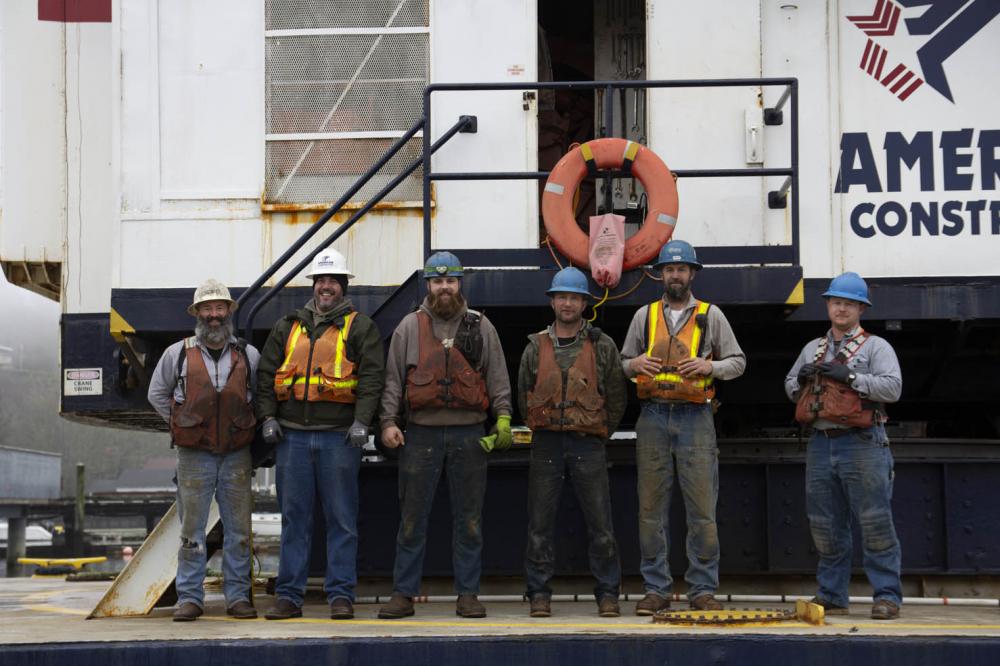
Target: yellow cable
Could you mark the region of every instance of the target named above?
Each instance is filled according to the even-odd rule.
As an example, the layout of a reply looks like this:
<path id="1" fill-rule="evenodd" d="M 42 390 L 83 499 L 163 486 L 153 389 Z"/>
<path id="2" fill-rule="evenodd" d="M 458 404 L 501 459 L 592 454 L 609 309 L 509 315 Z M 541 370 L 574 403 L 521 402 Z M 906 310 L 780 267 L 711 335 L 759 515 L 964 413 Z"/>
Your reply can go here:
<path id="1" fill-rule="evenodd" d="M 593 309 L 593 316 L 587 320 L 589 322 L 594 322 L 597 316 L 597 310 L 608 298 L 609 291 L 606 287 L 604 296 L 598 303 L 594 304 Z"/>

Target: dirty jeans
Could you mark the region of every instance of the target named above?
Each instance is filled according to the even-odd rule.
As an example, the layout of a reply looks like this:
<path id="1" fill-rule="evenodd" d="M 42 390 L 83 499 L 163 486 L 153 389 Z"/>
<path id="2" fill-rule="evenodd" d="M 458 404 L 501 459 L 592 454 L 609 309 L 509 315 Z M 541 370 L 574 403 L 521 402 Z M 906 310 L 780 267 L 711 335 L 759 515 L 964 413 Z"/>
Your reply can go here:
<path id="1" fill-rule="evenodd" d="M 864 570 L 874 591 L 873 599 L 884 599 L 900 605 L 902 595 L 900 578 L 901 550 L 894 526 L 891 508 L 893 477 L 893 460 L 884 428 L 877 426 L 832 438 L 817 430 L 811 437 L 808 445 L 806 471 L 807 512 L 813 540 L 820 557 L 817 570 L 818 596 L 838 606 L 848 606 L 852 550 L 851 520 L 858 521 L 861 533 Z"/>
<path id="2" fill-rule="evenodd" d="M 177 504 L 181 527 L 181 545 L 179 549 L 176 582 L 178 604 L 189 602 L 204 607 L 204 581 L 207 563 L 206 530 L 210 506 L 214 495 L 217 502 L 224 531 L 222 565 L 224 580 L 223 587 L 227 608 L 239 601 L 249 601 L 251 556 L 249 539 L 251 526 L 251 456 L 249 447 L 223 454 L 216 454 L 202 449 L 177 447 Z"/>
<path id="3" fill-rule="evenodd" d="M 400 447 L 398 472 L 401 519 L 398 533 L 394 571 L 394 593 L 411 597 L 419 594 L 426 544 L 428 522 L 440 476 L 446 466 L 452 516 L 452 555 L 456 593 L 461 594 L 478 594 L 481 573 L 482 527 L 481 517 L 487 478 L 487 458 L 477 439 L 485 434 L 483 424 L 456 426 L 424 426 L 412 424 L 405 429 L 405 445 Z"/>
<path id="4" fill-rule="evenodd" d="M 341 598 L 354 602 L 358 537 L 357 520 L 359 505 L 358 478 L 362 454 L 361 449 L 346 442 L 346 433 L 328 430 L 301 430 L 285 427 L 283 439 L 276 448 L 276 480 L 278 501 L 282 516 L 279 569 L 275 590 L 276 597 L 286 599 L 298 606 L 302 605 L 308 578 L 316 501 L 319 497 L 326 534 L 326 570 L 324 588 L 328 602 Z"/>
<path id="5" fill-rule="evenodd" d="M 636 428 L 636 459 L 638 475 L 640 566 L 646 592 L 666 597 L 671 593 L 672 579 L 669 568 L 669 509 L 673 488 L 675 469 L 685 506 L 687 527 L 686 550 L 689 565 L 685 575 L 688 599 L 715 592 L 717 588 L 720 550 L 716 521 L 716 507 L 718 491 L 718 454 L 712 410 L 709 404 L 681 403 L 658 403 L 643 400 Z"/>
<path id="6" fill-rule="evenodd" d="M 588 530 L 590 569 L 597 582 L 593 591 L 597 600 L 607 596 L 617 598 L 620 590 L 621 571 L 617 545 L 613 530 L 609 483 L 604 438 L 570 432 L 555 432 L 539 430 L 533 433 L 529 474 L 528 505 L 529 522 L 525 564 L 528 597 L 539 595 L 550 597 L 552 593 L 549 583 L 554 574 L 555 562 L 554 532 L 557 513 L 565 477 L 568 472 Z"/>

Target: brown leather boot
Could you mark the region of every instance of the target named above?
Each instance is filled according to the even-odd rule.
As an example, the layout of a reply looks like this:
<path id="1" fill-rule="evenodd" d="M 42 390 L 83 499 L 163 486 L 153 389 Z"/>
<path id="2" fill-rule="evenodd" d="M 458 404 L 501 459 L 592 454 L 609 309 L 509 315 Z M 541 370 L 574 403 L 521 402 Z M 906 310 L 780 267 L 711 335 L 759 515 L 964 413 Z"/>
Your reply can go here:
<path id="1" fill-rule="evenodd" d="M 267 620 L 282 620 L 301 617 L 302 613 L 301 607 L 289 600 L 284 598 L 278 598 L 275 604 L 264 613 Z"/>
<path id="2" fill-rule="evenodd" d="M 617 598 L 610 596 L 603 596 L 598 603 L 598 613 L 600 617 L 611 618 L 620 616 L 620 606 Z"/>
<path id="3" fill-rule="evenodd" d="M 661 610 L 669 610 L 671 603 L 669 599 L 652 593 L 647 593 L 641 601 L 637 602 L 635 613 L 638 616 L 651 616 Z"/>
<path id="4" fill-rule="evenodd" d="M 227 608 L 227 615 L 228 615 L 237 619 L 256 619 L 258 616 L 256 609 L 246 600 L 239 600 L 231 606 Z"/>
<path id="5" fill-rule="evenodd" d="M 456 615 L 465 618 L 482 618 L 486 617 L 486 609 L 479 601 L 476 595 L 466 594 L 458 596 L 456 604 Z"/>
<path id="6" fill-rule="evenodd" d="M 893 620 L 899 618 L 899 606 L 889 600 L 883 599 L 878 599 L 873 605 L 871 611 L 871 618 L 877 620 Z"/>
<path id="7" fill-rule="evenodd" d="M 550 597 L 539 594 L 533 596 L 530 601 L 530 609 L 529 613 L 530 617 L 534 617 L 538 618 L 551 616 L 551 604 Z"/>
<path id="8" fill-rule="evenodd" d="M 388 603 L 382 606 L 378 613 L 378 618 L 383 619 L 398 619 L 414 615 L 414 607 L 412 598 L 397 594 L 393 594 Z"/>
<path id="9" fill-rule="evenodd" d="M 337 620 L 354 619 L 354 611 L 352 603 L 347 598 L 337 598 L 332 602 L 330 604 L 330 615 L 331 619 Z"/>
<path id="10" fill-rule="evenodd" d="M 194 621 L 203 614 L 203 608 L 192 602 L 185 602 L 176 609 L 173 614 L 173 621 L 180 622 Z"/>
<path id="11" fill-rule="evenodd" d="M 690 606 L 692 610 L 709 611 L 718 611 L 723 609 L 722 605 L 711 593 L 707 593 L 698 596 L 690 600 Z"/>

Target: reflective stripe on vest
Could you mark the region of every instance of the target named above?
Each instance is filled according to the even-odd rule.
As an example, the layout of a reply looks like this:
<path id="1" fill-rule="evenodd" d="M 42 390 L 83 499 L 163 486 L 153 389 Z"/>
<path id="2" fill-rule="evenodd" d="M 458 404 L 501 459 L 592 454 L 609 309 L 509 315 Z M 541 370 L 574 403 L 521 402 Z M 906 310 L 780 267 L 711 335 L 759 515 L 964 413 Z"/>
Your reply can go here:
<path id="1" fill-rule="evenodd" d="M 646 356 L 652 356 L 655 343 L 659 317 L 662 310 L 661 303 L 663 302 L 659 300 L 649 305 L 648 330 L 648 344 L 646 352 Z M 685 381 L 697 388 L 704 388 L 712 384 L 713 377 L 708 377 L 701 379 L 685 379 L 679 374 L 662 372 L 652 377 L 655 382 L 678 383 Z M 702 326 L 695 326 L 690 345 L 690 358 L 697 358 L 699 345 L 701 340 Z M 692 317 L 706 314 L 711 304 L 704 302 L 698 302 Z"/>
<path id="2" fill-rule="evenodd" d="M 335 377 L 343 377 L 343 364 L 345 357 L 345 345 L 351 326 L 357 313 L 353 312 L 344 317 L 344 326 L 340 331 L 337 339 L 334 363 Z M 301 322 L 296 322 L 289 336 L 286 346 L 286 357 L 278 372 L 285 371 L 293 356 L 299 338 L 304 330 Z M 321 384 L 335 388 L 353 388 L 357 386 L 357 379 L 330 381 L 325 382 L 317 374 L 310 373 L 308 384 L 314 386 Z M 308 383 L 305 377 L 297 377 L 293 379 L 296 386 Z M 292 386 L 293 378 L 289 377 L 277 383 L 286 386 Z"/>

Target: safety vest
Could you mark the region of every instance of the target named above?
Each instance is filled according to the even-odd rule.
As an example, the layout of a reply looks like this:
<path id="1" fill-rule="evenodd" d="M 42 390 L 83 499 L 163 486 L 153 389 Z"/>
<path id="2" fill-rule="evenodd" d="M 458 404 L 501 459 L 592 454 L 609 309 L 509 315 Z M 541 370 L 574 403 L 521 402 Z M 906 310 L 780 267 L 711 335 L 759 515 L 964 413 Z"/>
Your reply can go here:
<path id="1" fill-rule="evenodd" d="M 527 425 L 533 430 L 574 431 L 595 435 L 604 438 L 608 435 L 605 399 L 598 391 L 598 376 L 594 346 L 590 336 L 586 336 L 573 364 L 567 371 L 566 382 L 563 381 L 563 373 L 556 360 L 553 343 L 548 333 L 544 331 L 533 336 L 538 342 L 538 364 L 536 381 L 533 389 L 527 393 Z"/>
<path id="2" fill-rule="evenodd" d="M 342 330 L 331 324 L 315 342 L 310 340 L 309 333 L 301 322 L 296 321 L 290 332 L 285 345 L 286 356 L 284 362 L 275 373 L 274 386 L 277 401 L 285 401 L 291 398 L 313 402 L 355 403 L 356 399 L 355 391 L 358 383 L 355 366 L 346 356 L 346 343 L 352 323 L 357 313 L 353 312 L 345 316 Z"/>
<path id="3" fill-rule="evenodd" d="M 879 403 L 863 399 L 859 393 L 848 385 L 825 376 L 813 375 L 802 388 L 796 406 L 795 418 L 800 424 L 809 425 L 820 419 L 846 427 L 868 428 L 884 419 L 884 407 Z M 863 330 L 859 327 L 857 334 L 847 341 L 832 361 L 846 365 L 868 339 Z M 814 355 L 813 364 L 824 361 L 829 345 L 828 337 L 823 336 Z"/>
<path id="4" fill-rule="evenodd" d="M 195 337 L 186 338 L 183 350 L 187 367 L 186 379 L 181 379 L 184 402 L 174 402 L 171 411 L 170 426 L 173 444 L 182 447 L 206 449 L 215 453 L 225 453 L 248 446 L 253 439 L 256 422 L 252 405 L 246 400 L 249 386 L 249 369 L 245 353 L 235 347 L 231 348 L 231 368 L 229 376 L 221 391 L 216 390 Z"/>
<path id="5" fill-rule="evenodd" d="M 697 301 L 694 311 L 677 336 L 670 335 L 662 310 L 662 301 L 658 300 L 649 305 L 648 310 L 646 356 L 662 358 L 662 370 L 653 377 L 638 375 L 635 379 L 639 398 L 644 400 L 675 401 L 686 401 L 696 403 L 707 403 L 716 395 L 712 377 L 684 378 L 677 370 L 677 365 L 685 359 L 698 357 L 703 332 L 702 327 L 697 323 L 698 315 L 705 315 L 710 307 L 709 303 Z"/>
<path id="6" fill-rule="evenodd" d="M 410 411 L 426 409 L 451 409 L 481 412 L 487 411 L 489 404 L 484 375 L 471 366 L 463 354 L 452 346 L 446 346 L 433 335 L 431 316 L 421 310 L 417 314 L 419 326 L 419 353 L 417 366 L 409 368 L 406 380 L 406 395 Z"/>

